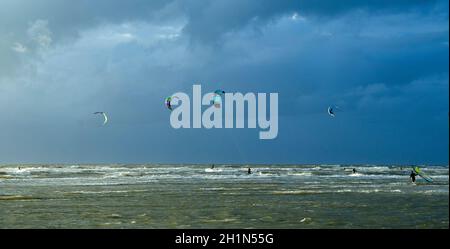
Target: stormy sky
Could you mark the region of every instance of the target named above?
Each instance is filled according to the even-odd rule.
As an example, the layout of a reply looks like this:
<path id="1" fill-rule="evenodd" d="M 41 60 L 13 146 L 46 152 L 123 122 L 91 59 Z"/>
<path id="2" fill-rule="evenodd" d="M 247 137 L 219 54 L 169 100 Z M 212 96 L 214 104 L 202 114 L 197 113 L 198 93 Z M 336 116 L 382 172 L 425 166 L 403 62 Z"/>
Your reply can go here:
<path id="1" fill-rule="evenodd" d="M 253 0 L 131 0 L 127 1 L 53 0 L 0 0 L 0 163 L 322 163 L 449 164 L 449 25 L 447 0 L 375 0 L 323 1 L 307 0 L 285 1 Z M 170 112 L 164 107 L 164 98 L 178 91 L 192 92 L 192 84 L 201 84 L 204 92 L 222 89 L 228 92 L 279 92 L 279 134 L 275 140 L 258 140 L 259 129 L 173 129 L 169 122 Z M 111 121 L 104 127 L 94 111 L 106 111 Z M 340 107 L 335 118 L 328 116 L 327 107 L 335 104 Z"/>

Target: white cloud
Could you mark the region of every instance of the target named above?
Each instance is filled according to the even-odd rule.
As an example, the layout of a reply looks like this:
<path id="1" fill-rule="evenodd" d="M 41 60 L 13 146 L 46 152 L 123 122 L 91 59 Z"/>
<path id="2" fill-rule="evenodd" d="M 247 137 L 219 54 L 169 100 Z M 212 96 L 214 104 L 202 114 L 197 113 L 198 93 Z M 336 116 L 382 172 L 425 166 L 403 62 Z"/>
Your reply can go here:
<path id="1" fill-rule="evenodd" d="M 17 52 L 20 53 L 26 53 L 28 51 L 27 47 L 22 44 L 18 42 L 16 42 L 13 47 L 11 47 L 12 50 Z"/>
<path id="2" fill-rule="evenodd" d="M 176 41 L 181 35 L 184 23 L 168 24 L 161 24 L 157 25 L 144 22 L 129 22 L 118 25 L 104 25 L 99 27 L 84 31 L 80 34 L 80 38 L 74 43 L 80 46 L 104 48 L 112 48 L 121 44 L 134 43 L 146 48 L 159 44 L 161 42 L 167 42 Z"/>
<path id="3" fill-rule="evenodd" d="M 306 21 L 306 18 L 303 16 L 302 16 L 296 12 L 292 14 L 290 18 L 292 19 L 290 20 L 297 21 Z"/>
<path id="4" fill-rule="evenodd" d="M 48 27 L 48 21 L 46 20 L 40 20 L 40 19 L 30 24 L 30 26 L 27 31 L 28 36 L 34 41 L 41 47 L 43 48 L 47 48 L 51 45 L 52 41 L 52 33 Z"/>

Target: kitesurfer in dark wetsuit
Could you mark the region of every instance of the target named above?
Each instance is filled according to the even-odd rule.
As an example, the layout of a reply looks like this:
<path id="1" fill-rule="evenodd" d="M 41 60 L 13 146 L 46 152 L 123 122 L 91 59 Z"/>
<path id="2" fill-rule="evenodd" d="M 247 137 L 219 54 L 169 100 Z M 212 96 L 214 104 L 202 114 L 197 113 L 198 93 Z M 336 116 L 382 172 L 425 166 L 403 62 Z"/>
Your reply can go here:
<path id="1" fill-rule="evenodd" d="M 353 174 L 355 174 L 357 172 L 355 168 L 353 168 L 352 172 L 353 170 Z"/>
<path id="2" fill-rule="evenodd" d="M 410 177 L 413 183 L 415 183 L 417 174 L 413 171 L 411 171 Z"/>
<path id="3" fill-rule="evenodd" d="M 248 174 L 252 174 L 251 168 L 248 168 Z"/>

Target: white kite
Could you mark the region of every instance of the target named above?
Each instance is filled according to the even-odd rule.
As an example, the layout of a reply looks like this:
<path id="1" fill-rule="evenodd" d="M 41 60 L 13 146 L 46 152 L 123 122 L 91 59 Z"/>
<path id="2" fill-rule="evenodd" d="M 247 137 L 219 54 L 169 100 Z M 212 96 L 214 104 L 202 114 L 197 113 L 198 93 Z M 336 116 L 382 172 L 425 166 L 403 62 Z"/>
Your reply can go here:
<path id="1" fill-rule="evenodd" d="M 98 115 L 96 114 L 102 114 L 104 118 L 103 126 L 104 124 L 105 126 L 108 121 L 108 118 L 105 112 L 95 112 L 94 114 Z"/>
<path id="2" fill-rule="evenodd" d="M 334 112 L 333 107 L 328 107 L 328 113 L 331 117 L 335 117 L 335 116 Z"/>

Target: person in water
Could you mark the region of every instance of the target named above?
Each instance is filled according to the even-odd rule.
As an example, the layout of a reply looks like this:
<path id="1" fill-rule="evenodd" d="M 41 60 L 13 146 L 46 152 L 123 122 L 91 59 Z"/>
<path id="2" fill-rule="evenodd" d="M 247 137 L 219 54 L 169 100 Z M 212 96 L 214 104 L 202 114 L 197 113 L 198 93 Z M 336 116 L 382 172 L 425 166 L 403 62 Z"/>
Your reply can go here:
<path id="1" fill-rule="evenodd" d="M 357 172 L 355 168 L 354 167 L 352 171 L 353 173 L 354 174 Z"/>
<path id="2" fill-rule="evenodd" d="M 248 168 L 248 174 L 252 174 L 251 168 Z"/>
<path id="3" fill-rule="evenodd" d="M 215 165 L 213 164 L 212 163 L 211 169 L 214 169 Z"/>
<path id="4" fill-rule="evenodd" d="M 411 171 L 410 177 L 412 182 L 415 183 L 417 174 L 413 171 Z"/>

